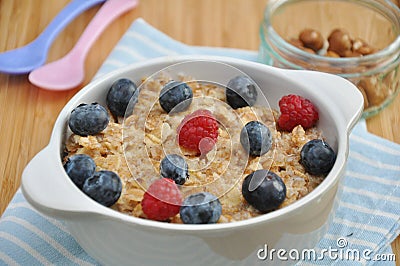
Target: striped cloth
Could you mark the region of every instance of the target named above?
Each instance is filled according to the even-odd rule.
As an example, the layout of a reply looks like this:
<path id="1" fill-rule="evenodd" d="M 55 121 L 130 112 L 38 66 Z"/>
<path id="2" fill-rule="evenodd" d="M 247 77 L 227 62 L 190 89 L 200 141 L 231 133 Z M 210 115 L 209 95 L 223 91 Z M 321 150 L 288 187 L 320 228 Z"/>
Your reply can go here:
<path id="1" fill-rule="evenodd" d="M 343 185 L 343 193 L 340 199 L 338 208 L 328 232 L 314 250 L 322 254 L 329 247 L 340 251 L 356 250 L 371 258 L 376 255 L 389 258 L 392 252 L 390 244 L 400 232 L 400 145 L 388 141 L 368 133 L 366 128 L 365 121 L 360 121 L 356 126 L 350 137 L 350 150 L 348 163 Z M 62 222 L 41 215 L 28 204 L 19 189 L 0 220 L 0 265 L 47 265 L 51 264 L 62 265 L 99 265 L 96 261 L 85 253 L 66 229 Z M 224 55 L 253 61 L 257 61 L 257 52 L 232 49 L 188 46 L 174 40 L 150 26 L 143 19 L 139 19 L 134 22 L 107 59 L 99 71 L 96 77 L 128 64 L 138 61 L 165 55 L 190 54 Z M 377 261 L 362 258 L 358 260 L 340 259 L 341 253 L 336 253 L 331 256 L 325 252 L 324 260 L 313 261 L 314 264 L 327 265 L 376 265 Z M 379 265 L 394 265 L 394 262 L 379 262 Z M 308 264 L 311 262 L 302 262 L 298 264 Z M 261 265 L 265 265 L 266 261 L 261 261 Z"/>

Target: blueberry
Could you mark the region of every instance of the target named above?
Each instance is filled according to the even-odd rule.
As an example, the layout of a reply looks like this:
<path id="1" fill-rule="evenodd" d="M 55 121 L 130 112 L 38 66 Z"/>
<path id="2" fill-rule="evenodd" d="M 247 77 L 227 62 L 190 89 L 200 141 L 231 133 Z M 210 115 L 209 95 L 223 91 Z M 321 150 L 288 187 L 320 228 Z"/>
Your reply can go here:
<path id="1" fill-rule="evenodd" d="M 190 105 L 192 101 L 193 95 L 192 89 L 184 82 L 170 81 L 160 90 L 159 102 L 164 111 L 168 113 L 172 112 L 180 112 L 186 110 Z"/>
<path id="2" fill-rule="evenodd" d="M 240 141 L 244 149 L 252 156 L 260 156 L 268 152 L 272 145 L 272 138 L 271 133 L 268 127 L 258 121 L 251 121 L 246 124 L 242 129 L 240 135 Z"/>
<path id="3" fill-rule="evenodd" d="M 118 175 L 111 171 L 102 170 L 94 173 L 90 178 L 86 179 L 83 185 L 82 191 L 91 198 L 97 202 L 107 207 L 112 206 L 119 198 L 121 194 L 122 188 L 122 183 Z"/>
<path id="4" fill-rule="evenodd" d="M 301 156 L 300 162 L 305 168 L 308 173 L 315 175 L 324 175 L 328 173 L 332 168 L 334 164 L 336 159 L 336 155 L 332 148 L 324 141 L 319 139 L 315 139 L 306 143 L 302 148 L 300 154 L 300 158 Z"/>
<path id="5" fill-rule="evenodd" d="M 104 107 L 97 103 L 93 103 L 89 105 L 87 104 L 81 104 L 78 106 L 71 112 L 69 120 L 69 126 L 73 133 L 81 136 L 94 135 L 104 130 L 107 126 L 109 122 L 109 115 L 107 111 Z"/>
<path id="6" fill-rule="evenodd" d="M 175 181 L 175 183 L 179 185 L 183 185 L 188 177 L 189 177 L 188 166 L 184 158 L 176 154 L 170 154 L 163 158 L 160 165 L 160 172 L 161 176 L 165 178 L 169 178 Z"/>
<path id="7" fill-rule="evenodd" d="M 222 211 L 222 207 L 220 202 L 217 197 L 207 192 L 200 192 L 189 196 L 184 200 L 180 209 L 180 216 L 184 224 L 207 224 L 216 223 L 219 219 L 221 215 Z"/>
<path id="8" fill-rule="evenodd" d="M 137 103 L 138 97 L 137 88 L 136 84 L 132 81 L 128 79 L 123 78 L 115 81 L 110 88 L 107 94 L 106 100 L 107 106 L 112 114 L 115 116 L 122 116 L 126 115 L 128 116 L 132 114 L 134 105 Z"/>
<path id="9" fill-rule="evenodd" d="M 77 154 L 68 158 L 66 162 L 64 164 L 64 168 L 67 174 L 74 183 L 81 189 L 85 180 L 92 176 L 94 174 L 96 167 L 94 160 L 89 156 L 84 154 Z"/>
<path id="10" fill-rule="evenodd" d="M 277 209 L 281 204 L 284 200 L 286 196 L 286 187 L 284 183 L 280 177 L 274 173 L 267 170 L 257 170 L 247 176 L 246 176 L 242 184 L 242 194 L 246 201 L 255 208 L 261 212 L 264 213 Z"/>
<path id="11" fill-rule="evenodd" d="M 245 76 L 237 76 L 229 81 L 227 85 L 226 92 L 226 101 L 231 107 L 235 109 L 248 106 L 253 106 L 257 99 L 257 92 L 256 87 L 253 81 L 249 77 Z"/>

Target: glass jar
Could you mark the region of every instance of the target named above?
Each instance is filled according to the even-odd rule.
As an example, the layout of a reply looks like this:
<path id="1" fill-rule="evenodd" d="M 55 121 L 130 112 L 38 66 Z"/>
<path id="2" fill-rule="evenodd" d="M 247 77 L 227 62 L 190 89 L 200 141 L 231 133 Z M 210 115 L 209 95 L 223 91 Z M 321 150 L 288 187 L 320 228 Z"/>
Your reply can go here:
<path id="1" fill-rule="evenodd" d="M 364 95 L 364 117 L 368 117 L 377 113 L 385 107 L 395 98 L 400 88 L 400 75 L 399 71 L 400 55 L 400 9 L 391 2 L 382 0 L 270 0 L 265 10 L 264 19 L 260 27 L 261 44 L 259 53 L 260 61 L 266 64 L 284 68 L 316 70 L 339 75 L 353 82 Z M 355 48 L 356 40 L 375 49 L 373 53 L 362 55 L 354 53 L 341 57 L 332 57 L 329 51 L 333 46 L 327 41 L 328 37 L 337 28 L 346 31 L 350 37 L 351 49 Z M 299 40 L 299 34 L 305 29 L 312 29 L 319 32 L 323 38 L 323 48 L 313 51 L 297 44 Z"/>

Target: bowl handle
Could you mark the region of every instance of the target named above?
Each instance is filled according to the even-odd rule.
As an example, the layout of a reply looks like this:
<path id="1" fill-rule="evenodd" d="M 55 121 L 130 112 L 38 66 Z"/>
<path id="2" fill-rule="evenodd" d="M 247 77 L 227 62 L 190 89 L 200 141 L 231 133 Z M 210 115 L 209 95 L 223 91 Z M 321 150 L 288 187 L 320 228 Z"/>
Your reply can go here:
<path id="1" fill-rule="evenodd" d="M 32 159 L 25 168 L 22 174 L 21 185 L 21 189 L 24 196 L 31 205 L 44 214 L 55 218 L 64 219 L 70 219 L 74 217 L 74 214 L 78 214 L 84 212 L 89 212 L 97 207 L 93 207 L 94 201 L 87 200 L 85 195 L 66 177 L 60 176 L 66 174 L 60 162 L 58 157 L 54 155 L 53 149 L 47 146 Z"/>
<path id="2" fill-rule="evenodd" d="M 361 117 L 363 111 L 364 99 L 358 88 L 351 82 L 337 75 L 315 71 L 305 70 L 287 70 L 290 78 L 294 78 L 295 81 L 301 80 L 304 85 L 311 88 L 317 88 L 314 92 L 316 94 L 320 92 L 330 99 L 330 103 L 335 104 L 342 115 L 348 133 L 350 133 L 352 129 Z"/>

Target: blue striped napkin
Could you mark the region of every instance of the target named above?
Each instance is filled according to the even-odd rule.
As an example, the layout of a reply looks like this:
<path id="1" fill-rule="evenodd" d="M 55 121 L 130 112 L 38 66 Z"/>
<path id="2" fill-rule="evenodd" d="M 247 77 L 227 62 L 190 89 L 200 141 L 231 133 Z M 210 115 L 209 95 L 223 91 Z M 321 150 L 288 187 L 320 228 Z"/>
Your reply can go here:
<path id="1" fill-rule="evenodd" d="M 339 257 L 344 253 L 337 252 L 330 256 L 326 251 L 324 260 L 313 261 L 314 264 L 328 265 L 332 264 L 341 265 L 376 265 L 377 261 L 372 260 L 374 256 L 388 259 L 392 253 L 390 244 L 400 232 L 400 145 L 388 141 L 368 133 L 366 128 L 365 121 L 360 121 L 356 126 L 350 137 L 350 150 L 348 163 L 343 185 L 343 193 L 340 199 L 338 208 L 328 232 L 314 250 L 321 253 L 329 247 L 338 251 L 355 250 L 366 253 L 362 258 L 353 260 Z M 65 227 L 62 222 L 43 216 L 31 207 L 24 198 L 20 190 L 16 194 L 0 220 L 0 265 L 55 265 L 99 265 L 96 261 L 85 253 L 73 238 Z M 96 77 L 131 63 L 160 56 L 180 54 L 200 54 L 229 56 L 253 61 L 257 61 L 257 52 L 232 49 L 188 46 L 174 40 L 150 26 L 143 19 L 138 19 L 131 26 L 100 69 Z M 385 261 L 378 265 L 394 265 L 393 261 Z M 266 261 L 259 261 L 265 265 Z"/>

